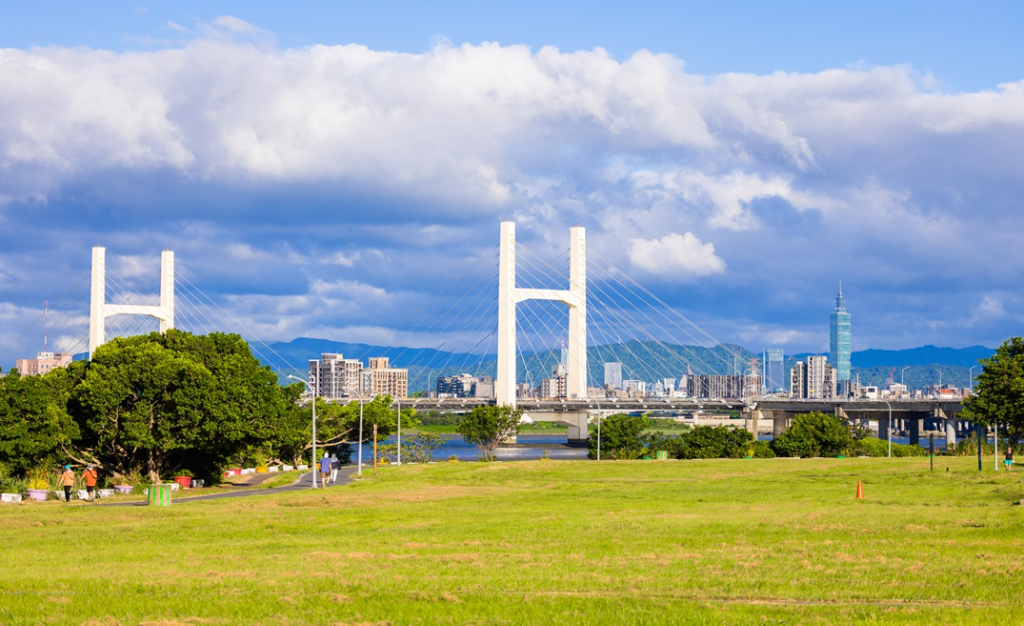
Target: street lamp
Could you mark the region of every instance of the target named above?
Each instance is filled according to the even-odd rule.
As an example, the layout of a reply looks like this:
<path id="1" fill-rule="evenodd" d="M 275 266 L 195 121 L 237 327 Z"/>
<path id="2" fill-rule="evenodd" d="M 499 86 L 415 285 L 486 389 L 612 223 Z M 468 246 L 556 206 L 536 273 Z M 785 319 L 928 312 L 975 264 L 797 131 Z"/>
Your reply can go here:
<path id="1" fill-rule="evenodd" d="M 317 488 L 317 480 L 316 478 L 318 469 L 317 465 L 318 461 L 316 454 L 316 394 L 312 385 L 306 380 L 293 375 L 288 375 L 288 378 L 303 382 L 308 388 L 312 397 L 311 401 L 312 405 L 312 460 L 313 458 L 312 485 L 313 490 Z"/>
<path id="2" fill-rule="evenodd" d="M 401 466 L 401 404 L 400 399 L 397 399 L 397 465 Z"/>
<path id="3" fill-rule="evenodd" d="M 975 366 L 971 366 L 969 369 L 969 389 L 971 394 L 973 394 L 973 371 L 977 366 L 976 364 Z"/>
<path id="4" fill-rule="evenodd" d="M 891 458 L 892 454 L 892 431 L 893 427 L 892 420 L 892 410 L 891 405 L 888 401 L 884 400 L 882 401 L 887 405 L 889 414 L 888 421 L 887 429 L 888 447 L 888 457 Z"/>
<path id="5" fill-rule="evenodd" d="M 903 367 L 901 371 L 901 383 L 904 387 L 904 391 L 906 391 L 905 386 L 905 380 L 904 375 L 905 377 L 905 371 L 910 368 L 908 367 Z"/>

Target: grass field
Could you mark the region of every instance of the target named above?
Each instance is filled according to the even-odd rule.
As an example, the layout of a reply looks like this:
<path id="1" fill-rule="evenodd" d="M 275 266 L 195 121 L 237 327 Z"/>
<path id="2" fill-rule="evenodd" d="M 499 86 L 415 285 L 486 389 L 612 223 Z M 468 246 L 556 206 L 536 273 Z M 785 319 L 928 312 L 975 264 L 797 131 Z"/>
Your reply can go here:
<path id="1" fill-rule="evenodd" d="M 356 484 L 322 491 L 193 503 L 167 508 L 117 508 L 51 503 L 0 506 L 0 624 L 172 625 L 177 624 L 797 624 L 876 623 L 901 624 L 1024 624 L 1024 506 L 1024 473 L 992 472 L 990 458 L 979 475 L 972 459 L 936 459 L 936 472 L 928 472 L 928 458 L 906 459 L 730 460 L 674 462 L 581 462 L 460 463 L 386 468 Z M 865 500 L 854 499 L 857 480 L 864 482 Z"/>

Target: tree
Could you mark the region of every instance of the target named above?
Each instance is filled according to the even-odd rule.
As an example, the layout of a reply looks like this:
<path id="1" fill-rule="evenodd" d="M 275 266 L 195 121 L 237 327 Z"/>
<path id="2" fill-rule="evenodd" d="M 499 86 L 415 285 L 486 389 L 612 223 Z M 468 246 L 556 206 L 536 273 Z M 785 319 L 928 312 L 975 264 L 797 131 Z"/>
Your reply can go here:
<path id="1" fill-rule="evenodd" d="M 1019 441 L 1024 431 L 1024 339 L 1016 336 L 1005 341 L 990 358 L 981 360 L 983 369 L 975 386 L 975 394 L 964 400 L 964 407 L 959 417 L 989 426 L 997 425 L 1015 441 Z"/>
<path id="2" fill-rule="evenodd" d="M 84 369 L 84 362 L 76 362 L 66 368 L 56 369 L 41 376 L 19 376 L 15 369 L 7 376 L 0 379 L 0 462 L 5 462 L 15 471 L 22 473 L 32 467 L 59 463 L 66 458 L 65 451 L 79 435 L 79 429 L 68 412 L 68 402 L 75 384 Z"/>
<path id="3" fill-rule="evenodd" d="M 495 449 L 502 442 L 518 434 L 520 429 L 523 410 L 506 405 L 496 406 L 487 405 L 475 407 L 470 413 L 463 416 L 456 428 L 457 432 L 463 436 L 466 441 L 477 446 L 484 461 L 493 461 L 495 457 Z"/>
<path id="4" fill-rule="evenodd" d="M 647 415 L 637 416 L 626 414 L 614 414 L 602 420 L 600 434 L 601 457 L 605 459 L 620 460 L 637 459 L 642 457 L 647 448 L 647 440 L 644 435 L 645 430 L 651 426 L 651 420 Z M 598 434 L 596 430 L 588 437 L 588 458 L 597 458 Z"/>
<path id="5" fill-rule="evenodd" d="M 845 454 L 853 445 L 854 441 L 849 429 L 844 421 L 834 415 L 816 411 L 798 415 L 793 420 L 791 426 L 774 440 L 773 447 L 779 456 L 799 457 L 834 456 Z"/>
<path id="6" fill-rule="evenodd" d="M 75 443 L 76 458 L 98 462 L 112 472 L 123 474 L 141 469 L 155 482 L 166 472 L 185 468 L 206 476 L 215 475 L 228 458 L 247 448 L 260 448 L 273 441 L 278 427 L 288 417 L 289 395 L 278 385 L 276 375 L 252 356 L 247 344 L 238 335 L 213 334 L 201 337 L 171 329 L 167 333 L 116 339 L 98 348 L 74 394 L 72 408 L 83 437 Z"/>

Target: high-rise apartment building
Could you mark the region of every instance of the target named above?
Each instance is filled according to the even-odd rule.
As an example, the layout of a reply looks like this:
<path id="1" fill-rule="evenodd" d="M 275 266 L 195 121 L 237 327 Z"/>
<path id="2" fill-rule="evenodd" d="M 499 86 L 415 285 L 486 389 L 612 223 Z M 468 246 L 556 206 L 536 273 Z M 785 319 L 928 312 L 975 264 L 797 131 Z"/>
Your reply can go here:
<path id="1" fill-rule="evenodd" d="M 361 372 L 361 392 L 367 396 L 380 396 L 389 395 L 394 398 L 408 398 L 408 370 L 403 368 L 390 368 L 388 357 L 374 357 L 368 359 L 368 367 Z"/>
<path id="2" fill-rule="evenodd" d="M 352 359 L 345 359 L 342 354 L 323 353 L 320 360 L 309 360 L 309 379 L 316 387 L 317 395 L 324 398 L 333 399 L 344 398 L 358 395 L 362 365 L 360 360 Z"/>
<path id="3" fill-rule="evenodd" d="M 605 388 L 609 388 L 615 390 L 620 390 L 622 387 L 622 362 L 606 362 L 604 365 L 604 384 Z"/>
<path id="4" fill-rule="evenodd" d="M 836 397 L 837 382 L 836 375 L 836 369 L 831 366 L 826 356 L 809 356 L 806 363 L 799 360 L 791 371 L 791 382 L 790 397 L 805 399 L 832 399 Z"/>
<path id="5" fill-rule="evenodd" d="M 851 372 L 851 314 L 845 310 L 845 301 L 840 283 L 835 309 L 830 315 L 830 351 L 829 360 L 836 369 L 837 373 L 837 381 L 849 380 Z"/>

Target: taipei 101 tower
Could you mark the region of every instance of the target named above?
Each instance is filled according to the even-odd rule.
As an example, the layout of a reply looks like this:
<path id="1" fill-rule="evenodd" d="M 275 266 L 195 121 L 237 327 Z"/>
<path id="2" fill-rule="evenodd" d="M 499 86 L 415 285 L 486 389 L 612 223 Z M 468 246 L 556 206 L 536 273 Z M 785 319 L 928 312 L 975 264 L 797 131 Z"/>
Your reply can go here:
<path id="1" fill-rule="evenodd" d="M 830 317 L 830 361 L 837 371 L 837 382 L 850 380 L 851 374 L 851 314 L 845 310 L 845 300 L 840 282 L 835 308 Z"/>

